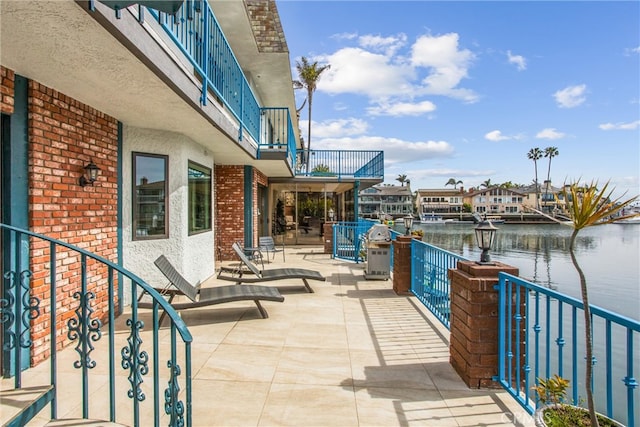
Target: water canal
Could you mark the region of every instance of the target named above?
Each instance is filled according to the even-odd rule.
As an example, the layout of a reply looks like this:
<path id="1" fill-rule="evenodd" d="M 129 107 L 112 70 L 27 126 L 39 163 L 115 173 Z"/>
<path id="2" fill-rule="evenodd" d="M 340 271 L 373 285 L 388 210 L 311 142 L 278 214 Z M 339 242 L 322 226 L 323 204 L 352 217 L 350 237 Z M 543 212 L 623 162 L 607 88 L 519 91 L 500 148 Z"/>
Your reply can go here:
<path id="1" fill-rule="evenodd" d="M 587 279 L 592 304 L 640 321 L 640 224 L 610 224 L 581 230 L 578 238 L 576 255 Z M 569 251 L 570 227 L 557 224 L 536 224 L 532 225 L 510 224 L 500 224 L 491 255 L 492 259 L 519 268 L 521 277 L 539 284 L 580 299 L 579 277 L 571 262 Z M 423 241 L 473 260 L 480 258 L 480 251 L 477 247 L 473 230 L 475 225 L 470 223 L 428 225 L 418 224 L 413 226 L 424 229 Z M 395 229 L 400 232 L 404 231 L 403 225 L 396 225 Z"/>

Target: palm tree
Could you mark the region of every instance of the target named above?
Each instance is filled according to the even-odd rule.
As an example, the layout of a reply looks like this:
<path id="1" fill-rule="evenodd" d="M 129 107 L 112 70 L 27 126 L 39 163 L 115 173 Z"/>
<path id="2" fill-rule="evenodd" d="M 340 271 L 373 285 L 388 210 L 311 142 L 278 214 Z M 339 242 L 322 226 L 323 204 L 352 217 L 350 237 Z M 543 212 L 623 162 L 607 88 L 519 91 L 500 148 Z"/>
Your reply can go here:
<path id="1" fill-rule="evenodd" d="M 396 180 L 400 182 L 403 187 L 404 185 L 404 183 L 407 182 L 407 175 L 405 174 L 399 174 Z"/>
<path id="2" fill-rule="evenodd" d="M 491 179 L 487 179 L 487 180 L 481 183 L 480 186 L 482 186 L 486 188 L 488 188 L 492 185 L 491 183 Z"/>
<path id="3" fill-rule="evenodd" d="M 459 184 L 463 184 L 463 181 L 459 180 L 457 180 L 454 178 L 450 178 L 445 185 L 453 185 L 455 190 L 457 186 Z"/>
<path id="4" fill-rule="evenodd" d="M 546 147 L 544 151 L 544 157 L 548 157 L 549 161 L 548 163 L 547 184 L 545 187 L 545 200 L 547 200 L 548 189 L 551 181 L 550 178 L 550 170 L 552 158 L 559 155 L 559 151 L 558 151 L 557 147 Z"/>
<path id="5" fill-rule="evenodd" d="M 576 182 L 564 187 L 564 200 L 571 200 L 569 207 L 569 212 L 572 220 L 569 224 L 574 228 L 571 235 L 569 249 L 572 262 L 579 275 L 582 299 L 584 310 L 586 367 L 585 372 L 585 380 L 587 400 L 592 426 L 598 426 L 591 387 L 593 374 L 592 367 L 593 353 L 592 328 L 587 285 L 585 276 L 578 263 L 575 253 L 575 246 L 577 235 L 583 228 L 612 223 L 635 216 L 636 215 L 617 215 L 624 209 L 636 200 L 638 196 L 621 202 L 622 196 L 612 200 L 612 194 L 615 189 L 608 191 L 609 181 L 605 184 L 602 190 L 598 190 L 597 183 L 592 182 L 589 186 L 581 186 Z"/>
<path id="6" fill-rule="evenodd" d="M 543 153 L 540 149 L 536 147 L 529 150 L 527 157 L 534 162 L 535 174 L 536 205 L 536 209 L 540 210 L 539 195 L 538 175 L 537 166 L 537 161 L 543 157 Z"/>
<path id="7" fill-rule="evenodd" d="M 311 144 L 311 124 L 312 102 L 313 92 L 316 90 L 317 84 L 322 73 L 326 70 L 330 68 L 329 64 L 319 66 L 317 61 L 312 63 L 305 57 L 303 56 L 300 61 L 296 61 L 296 68 L 298 72 L 299 80 L 294 80 L 293 85 L 294 89 L 307 89 L 308 114 L 307 154 L 306 159 L 307 172 L 309 172 L 310 144 Z"/>

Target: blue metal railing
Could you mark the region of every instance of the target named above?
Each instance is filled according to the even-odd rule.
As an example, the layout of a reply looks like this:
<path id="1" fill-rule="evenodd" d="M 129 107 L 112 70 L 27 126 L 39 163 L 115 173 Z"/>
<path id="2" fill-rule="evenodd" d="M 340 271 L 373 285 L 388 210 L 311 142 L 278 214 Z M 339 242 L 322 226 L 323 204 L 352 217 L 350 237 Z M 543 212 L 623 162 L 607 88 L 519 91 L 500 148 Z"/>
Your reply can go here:
<path id="1" fill-rule="evenodd" d="M 61 341 L 74 346 L 78 356 L 72 365 L 62 368 L 67 372 L 75 367 L 81 387 L 80 396 L 64 394 L 70 400 L 63 406 L 74 407 L 80 402 L 83 418 L 100 418 L 133 425 L 159 425 L 161 421 L 172 426 L 192 425 L 191 345 L 192 336 L 179 315 L 163 297 L 142 279 L 106 259 L 64 242 L 0 223 L 2 239 L 4 293 L 0 299 L 0 321 L 4 334 L 4 350 L 10 356 L 15 389 L 23 388 L 23 377 L 29 376 L 28 362 L 32 350 L 49 357 L 50 377 L 48 384 L 53 389 L 46 403 L 51 402 L 51 419 L 58 418 L 59 395 L 58 373 L 61 368 L 57 355 Z M 130 282 L 131 296 L 131 311 L 124 323 L 126 327 L 116 326 L 116 314 L 121 309 L 116 289 L 123 286 Z M 160 349 L 159 310 L 164 310 L 169 320 L 169 345 L 163 344 Z M 141 314 L 138 309 L 138 295 L 144 291 L 151 297 L 150 311 Z M 101 384 L 106 372 L 109 380 L 108 393 L 89 394 L 89 390 Z M 116 394 L 124 387 L 116 385 L 128 375 L 127 394 Z M 145 329 L 150 331 L 150 344 L 146 345 L 142 338 Z M 108 404 L 108 413 L 96 413 L 105 400 Z M 106 367 L 92 377 L 91 372 L 101 363 Z M 100 346 L 93 346 L 106 333 L 107 342 Z M 69 294 L 78 302 L 74 306 L 67 305 Z M 151 371 L 150 385 L 145 388 L 145 377 Z M 21 417 L 14 425 L 22 425 L 29 419 Z M 44 324 L 50 330 L 49 337 L 41 330 Z M 122 368 L 123 374 L 116 376 L 116 364 Z M 178 358 L 178 348 L 183 348 L 185 354 Z M 151 322 L 146 329 L 144 318 Z M 38 376 L 37 381 L 48 381 Z M 32 378 L 28 385 L 35 385 Z M 162 381 L 166 386 L 161 390 Z"/>
<path id="2" fill-rule="evenodd" d="M 268 154 L 282 153 L 287 159 L 292 168 L 295 168 L 297 159 L 295 155 L 296 151 L 296 142 L 289 110 L 286 108 L 266 107 L 261 109 L 260 138 L 258 158 L 267 158 Z"/>
<path id="3" fill-rule="evenodd" d="M 356 222 L 345 222 L 335 223 L 332 230 L 333 234 L 333 257 L 358 263 L 364 260 L 365 256 L 364 252 L 364 239 L 366 234 L 373 225 L 370 221 L 360 220 Z"/>
<path id="4" fill-rule="evenodd" d="M 448 269 L 455 269 L 458 261 L 467 259 L 459 255 L 452 253 L 413 238 L 411 250 L 412 254 L 411 269 L 411 291 L 438 319 L 445 327 L 450 328 L 450 281 L 448 274 Z"/>
<path id="5" fill-rule="evenodd" d="M 338 180 L 347 178 L 354 179 L 360 178 L 381 179 L 384 177 L 384 151 L 355 151 L 333 150 L 311 150 L 308 154 L 306 150 L 297 150 L 298 161 L 296 167 L 296 176 L 323 177 L 336 177 Z M 308 168 L 307 169 L 306 157 L 309 154 Z"/>
<path id="6" fill-rule="evenodd" d="M 581 301 L 506 273 L 500 273 L 497 287 L 499 295 L 499 382 L 530 413 L 534 413 L 537 403 L 532 388 L 540 377 L 545 379 L 557 374 L 569 380 L 571 389 L 570 398 L 573 403 L 580 404 L 583 397 L 580 390 L 584 390 L 584 326 L 583 305 Z M 596 397 L 596 410 L 630 427 L 635 426 L 635 422 L 640 416 L 637 393 L 638 381 L 634 376 L 640 371 L 640 322 L 619 315 L 592 305 L 594 364 L 592 388 Z"/>
<path id="7" fill-rule="evenodd" d="M 221 28 L 214 15 L 208 0 L 187 0 L 174 16 L 159 12 L 155 9 L 139 6 L 138 21 L 144 22 L 144 11 L 148 12 L 158 23 L 179 50 L 194 68 L 194 72 L 200 77 L 202 84 L 200 103 L 205 106 L 210 91 L 226 108 L 237 121 L 239 126 L 237 138 L 241 142 L 247 133 L 258 146 L 258 149 L 270 146 L 272 134 L 263 131 L 269 126 L 269 115 L 265 116 L 264 111 L 271 109 L 261 107 Z M 287 119 L 278 124 L 286 127 L 286 131 L 281 133 L 286 137 L 283 147 L 286 151 L 286 158 L 293 170 L 295 166 L 296 135 L 287 108 L 280 108 L 286 111 Z M 122 13 L 117 9 L 116 15 L 119 19 Z M 90 0 L 90 9 L 93 10 L 93 0 Z"/>
<path id="8" fill-rule="evenodd" d="M 202 79 L 201 103 L 206 106 L 208 90 L 211 90 L 229 110 L 240 124 L 238 139 L 242 141 L 245 130 L 255 141 L 259 141 L 260 114 L 260 107 L 243 72 L 210 7 L 208 0 L 201 1 L 187 1 L 174 16 L 162 13 L 150 8 L 146 9 L 159 23 L 176 45 L 188 59 Z"/>

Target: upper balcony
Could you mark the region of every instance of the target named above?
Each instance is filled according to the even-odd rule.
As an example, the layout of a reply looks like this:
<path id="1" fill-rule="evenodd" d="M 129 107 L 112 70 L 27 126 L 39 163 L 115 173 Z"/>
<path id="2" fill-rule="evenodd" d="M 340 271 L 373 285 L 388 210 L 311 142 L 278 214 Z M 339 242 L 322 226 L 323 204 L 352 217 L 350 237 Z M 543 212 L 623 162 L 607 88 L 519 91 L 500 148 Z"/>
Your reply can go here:
<path id="1" fill-rule="evenodd" d="M 295 168 L 295 149 L 300 146 L 289 55 L 276 10 L 272 2 L 213 2 L 206 0 L 183 2 L 175 17 L 137 4 L 114 11 L 116 2 L 125 5 L 131 2 L 65 1 L 0 2 L 2 24 L 0 36 L 2 65 L 25 77 L 45 85 L 93 107 L 121 121 L 126 126 L 174 132 L 188 136 L 214 155 L 216 163 L 254 165 L 268 176 L 293 177 Z M 278 141 L 287 154 L 282 158 L 263 157 L 262 150 L 274 150 L 273 143 Z"/>
<path id="2" fill-rule="evenodd" d="M 322 150 L 298 150 L 295 174 L 296 178 L 306 178 L 313 180 L 334 181 L 338 182 L 359 180 L 381 182 L 384 178 L 384 151 L 370 151 Z"/>

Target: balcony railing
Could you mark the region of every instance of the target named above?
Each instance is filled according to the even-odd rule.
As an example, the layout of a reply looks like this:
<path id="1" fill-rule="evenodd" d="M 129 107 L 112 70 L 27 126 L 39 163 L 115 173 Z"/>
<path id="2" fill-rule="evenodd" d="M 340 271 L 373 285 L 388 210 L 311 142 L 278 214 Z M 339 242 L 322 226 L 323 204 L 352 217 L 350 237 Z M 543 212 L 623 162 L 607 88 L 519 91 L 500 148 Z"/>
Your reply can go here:
<path id="1" fill-rule="evenodd" d="M 261 109 L 260 132 L 260 140 L 258 158 L 267 160 L 276 159 L 286 159 L 293 169 L 295 168 L 296 156 L 296 142 L 289 111 L 287 108 L 272 108 L 266 107 Z"/>
<path id="2" fill-rule="evenodd" d="M 448 330 L 450 326 L 450 314 L 451 310 L 450 291 L 450 281 L 447 270 L 456 268 L 458 260 L 468 260 L 464 257 L 423 242 L 413 239 L 412 243 L 411 280 L 411 291 L 438 319 Z"/>
<path id="3" fill-rule="evenodd" d="M 215 17 L 208 0 L 185 1 L 175 16 L 166 14 L 153 9 L 140 6 L 139 20 L 144 21 L 143 9 L 148 11 L 164 30 L 168 36 L 185 56 L 201 79 L 202 85 L 200 101 L 202 105 L 207 105 L 207 97 L 210 91 L 221 102 L 237 121 L 239 126 L 238 140 L 242 141 L 247 135 L 256 143 L 259 157 L 261 149 L 273 147 L 278 137 L 282 148 L 285 152 L 285 158 L 293 169 L 295 160 L 294 155 L 296 146 L 294 129 L 287 108 L 267 108 L 261 107 L 221 28 Z"/>
<path id="4" fill-rule="evenodd" d="M 569 400 L 580 405 L 584 386 L 584 319 L 582 302 L 576 299 L 512 275 L 500 272 L 498 287 L 499 381 L 528 412 L 533 413 L 537 404 L 535 394 L 530 388 L 536 384 L 538 378 L 549 378 L 556 374 L 570 380 Z M 638 381 L 636 377 L 640 371 L 640 322 L 591 305 L 593 336 L 593 388 L 596 399 L 596 410 L 630 427 L 635 426 L 640 416 L 637 393 Z"/>
<path id="5" fill-rule="evenodd" d="M 13 389 L 2 388 L 1 412 L 12 410 L 12 397 L 37 391 L 41 392 L 24 411 L 3 418 L 8 426 L 22 426 L 49 404 L 51 419 L 59 419 L 58 407 L 74 408 L 80 405 L 81 418 L 107 420 L 133 426 L 148 425 L 192 426 L 191 348 L 192 336 L 181 318 L 168 302 L 146 282 L 125 269 L 103 258 L 67 243 L 0 223 L 0 235 L 2 239 L 4 294 L 0 296 L 0 323 L 2 327 L 5 377 L 13 377 Z M 121 296 L 116 291 L 126 283 L 130 283 L 131 307 L 126 319 L 116 321 L 116 315 L 121 309 Z M 56 356 L 63 342 L 69 346 L 75 346 L 76 361 Z M 138 294 L 145 291 L 151 296 L 150 310 L 138 311 Z M 160 334 L 160 309 L 167 313 L 168 328 Z M 31 358 L 46 360 L 37 366 L 30 366 Z M 117 370 L 123 370 L 124 374 L 117 375 Z M 77 302 L 69 303 L 70 296 Z M 64 371 L 64 382 L 60 377 Z"/>
<path id="6" fill-rule="evenodd" d="M 334 178 L 339 181 L 345 179 L 383 179 L 384 175 L 384 151 L 356 151 L 334 150 L 297 150 L 298 161 L 296 163 L 296 176 Z"/>

